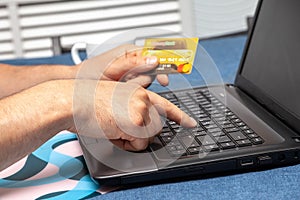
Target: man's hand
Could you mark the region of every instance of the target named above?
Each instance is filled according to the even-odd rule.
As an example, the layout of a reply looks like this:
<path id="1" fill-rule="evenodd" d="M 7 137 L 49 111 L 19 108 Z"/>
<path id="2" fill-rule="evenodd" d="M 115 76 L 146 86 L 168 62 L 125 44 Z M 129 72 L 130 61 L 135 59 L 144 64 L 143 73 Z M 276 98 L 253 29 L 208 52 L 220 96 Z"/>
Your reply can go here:
<path id="1" fill-rule="evenodd" d="M 89 59 L 85 61 L 78 66 L 80 68 L 77 77 L 87 79 L 105 80 L 120 81 L 126 81 L 136 83 L 143 86 L 147 86 L 152 82 L 154 77 L 149 76 L 145 75 L 145 73 L 154 69 L 158 64 L 157 57 L 146 57 L 142 56 L 142 48 L 134 45 L 126 44 L 128 45 L 122 45 L 95 57 Z M 157 79 L 160 84 L 164 86 L 168 85 L 169 81 L 167 75 L 157 75 Z"/>
<path id="2" fill-rule="evenodd" d="M 75 89 L 74 102 L 73 106 L 74 110 L 74 119 L 75 123 L 71 130 L 83 135 L 100 138 L 105 137 L 121 148 L 132 151 L 137 151 L 145 149 L 153 139 L 153 137 L 159 133 L 162 127 L 161 116 L 168 118 L 186 127 L 194 127 L 198 124 L 185 113 L 173 104 L 160 96 L 147 90 L 136 84 L 105 81 L 100 81 L 95 90 L 91 88 L 95 86 L 93 81 L 79 81 Z M 96 95 L 89 95 L 83 94 L 87 91 L 94 91 Z"/>
<path id="3" fill-rule="evenodd" d="M 196 122 L 170 102 L 163 98 L 147 90 L 136 84 L 107 81 L 77 80 L 57 80 L 43 83 L 8 97 L 0 100 L 0 115 L 3 116 L 0 121 L 0 171 L 33 151 L 49 139 L 62 130 L 68 130 L 89 136 L 107 138 L 122 149 L 136 151 L 145 149 L 151 141 L 151 140 L 160 130 L 162 126 L 160 116 L 164 116 L 186 127 L 192 127 L 196 126 Z"/>

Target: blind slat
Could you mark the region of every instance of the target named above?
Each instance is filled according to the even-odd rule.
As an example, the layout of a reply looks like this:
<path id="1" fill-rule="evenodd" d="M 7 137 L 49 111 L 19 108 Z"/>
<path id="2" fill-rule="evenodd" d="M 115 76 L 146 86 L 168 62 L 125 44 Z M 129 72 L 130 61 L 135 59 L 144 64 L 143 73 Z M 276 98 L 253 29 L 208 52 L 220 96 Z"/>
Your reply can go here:
<path id="1" fill-rule="evenodd" d="M 0 60 L 6 60 L 15 58 L 14 54 L 12 53 L 14 52 L 8 52 L 6 53 L 1 53 L 0 56 Z"/>
<path id="2" fill-rule="evenodd" d="M 127 35 L 127 31 L 132 31 L 132 30 L 127 29 L 129 30 L 125 31 L 110 32 L 98 34 L 100 33 L 92 34 L 85 34 L 73 36 L 69 36 L 63 37 L 61 38 L 61 42 L 63 46 L 72 46 L 74 43 L 79 42 L 85 42 L 89 43 L 100 44 L 107 41 L 112 39 L 114 37 L 121 34 Z M 148 32 L 143 32 L 143 35 L 139 35 L 139 37 L 150 37 L 161 36 L 179 34 L 181 33 L 181 26 L 177 24 L 172 25 L 156 26 L 150 28 Z M 158 33 L 153 33 L 156 32 Z"/>
<path id="3" fill-rule="evenodd" d="M 7 9 L 5 8 L 1 8 L 0 11 L 0 18 L 8 18 L 9 14 Z"/>
<path id="4" fill-rule="evenodd" d="M 0 41 L 5 41 L 12 40 L 12 35 L 10 31 L 0 31 Z"/>
<path id="5" fill-rule="evenodd" d="M 44 57 L 48 57 L 53 56 L 53 52 L 50 50 L 38 50 L 36 51 L 32 51 L 26 52 L 24 53 L 24 57 L 29 58 Z"/>
<path id="6" fill-rule="evenodd" d="M 169 23 L 178 22 L 180 19 L 180 15 L 176 13 L 170 13 L 172 14 L 167 14 L 155 16 L 146 16 L 138 18 L 139 19 L 134 18 L 115 20 L 110 20 L 99 22 L 95 22 L 80 24 L 49 27 L 38 28 L 25 30 L 22 31 L 22 36 L 24 39 L 29 38 L 53 36 L 60 36 L 73 34 L 85 32 L 97 32 L 106 31 L 117 29 L 124 29 L 133 27 L 144 26 L 146 27 L 152 25 L 156 25 L 162 23 Z"/>
<path id="7" fill-rule="evenodd" d="M 0 29 L 10 29 L 10 24 L 8 19 L 0 19 Z"/>
<path id="8" fill-rule="evenodd" d="M 4 52 L 12 52 L 14 48 L 12 43 L 6 42 L 1 42 L 0 47 L 0 54 Z"/>
<path id="9" fill-rule="evenodd" d="M 23 48 L 25 51 L 31 49 L 36 49 L 41 47 L 50 49 L 52 47 L 52 43 L 51 38 L 44 38 L 42 39 L 33 40 L 25 41 L 23 43 Z"/>
<path id="10" fill-rule="evenodd" d="M 86 22 L 89 21 L 94 21 L 99 20 L 97 21 L 113 18 L 117 20 L 121 18 L 139 15 L 144 15 L 151 14 L 168 12 L 172 11 L 175 12 L 179 12 L 179 5 L 174 2 L 164 2 L 162 3 L 158 3 L 151 5 L 143 5 L 128 7 L 124 7 L 116 9 L 97 10 L 83 11 L 68 13 L 66 13 L 51 15 L 42 16 L 26 17 L 21 18 L 21 26 L 24 28 L 32 26 L 49 26 L 62 23 L 66 24 L 75 22 L 79 23 L 82 21 Z"/>
<path id="11" fill-rule="evenodd" d="M 160 0 L 135 0 L 117 1 L 100 0 L 96 1 L 74 1 L 64 2 L 50 3 L 46 5 L 44 4 L 31 5 L 23 6 L 20 7 L 20 14 L 21 16 L 32 15 L 38 15 L 55 13 L 59 13 L 89 9 L 99 8 L 99 9 L 103 8 L 107 8 L 115 6 L 123 6 L 141 3 L 145 4 L 145 3 L 149 2 L 162 1 Z"/>

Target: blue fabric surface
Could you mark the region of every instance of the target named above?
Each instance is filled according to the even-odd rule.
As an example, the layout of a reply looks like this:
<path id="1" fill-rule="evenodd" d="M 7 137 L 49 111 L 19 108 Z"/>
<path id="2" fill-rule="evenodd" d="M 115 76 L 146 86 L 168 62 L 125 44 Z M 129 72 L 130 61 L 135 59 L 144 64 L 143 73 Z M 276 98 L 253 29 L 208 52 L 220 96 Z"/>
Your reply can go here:
<path id="1" fill-rule="evenodd" d="M 154 185 L 117 191 L 96 197 L 93 199 L 136 199 L 134 200 L 143 199 L 300 199 L 299 187 L 300 175 L 300 165 L 286 167 L 263 171 L 232 175 L 212 178 Z M 237 37 L 223 38 L 211 40 L 201 41 L 201 45 L 203 46 L 213 59 L 221 74 L 224 82 L 232 83 L 237 70 L 244 46 L 246 40 L 246 36 L 235 36 Z M 26 65 L 35 64 L 65 64 L 69 65 L 73 64 L 69 53 L 63 55 L 50 58 L 36 59 L 23 59 L 7 61 L 1 61 L 10 64 Z M 156 90 L 157 85 L 152 85 L 151 89 Z M 197 78 L 195 78 L 192 83 L 197 85 Z M 176 84 L 172 82 L 174 77 L 170 76 L 171 84 Z"/>
<path id="2" fill-rule="evenodd" d="M 299 166 L 292 166 L 294 167 L 289 167 L 259 172 L 243 174 L 206 179 L 158 185 L 156 185 L 120 191 L 107 194 L 100 197 L 95 197 L 94 200 L 99 199 L 103 200 L 118 199 L 128 200 L 151 199 L 206 199 L 218 200 L 241 199 L 253 200 L 262 199 L 299 199 L 300 195 L 299 191 L 300 171 Z"/>
<path id="3" fill-rule="evenodd" d="M 53 65 L 57 64 L 66 65 L 74 65 L 72 58 L 70 53 L 66 53 L 64 54 L 51 57 L 38 58 L 34 58 L 28 59 L 23 58 L 8 60 L 1 60 L 0 63 L 2 63 L 14 65 L 21 65 L 19 66 L 26 65 L 40 65 L 44 64 Z M 83 60 L 86 56 L 86 55 L 84 52 L 80 52 L 80 56 Z"/>

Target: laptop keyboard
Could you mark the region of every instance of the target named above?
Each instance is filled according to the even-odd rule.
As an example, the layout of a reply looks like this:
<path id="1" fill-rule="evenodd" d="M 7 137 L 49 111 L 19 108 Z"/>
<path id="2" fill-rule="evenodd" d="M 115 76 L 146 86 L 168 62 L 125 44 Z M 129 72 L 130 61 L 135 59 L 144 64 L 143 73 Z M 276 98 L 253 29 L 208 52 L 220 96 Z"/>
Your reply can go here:
<path id="1" fill-rule="evenodd" d="M 184 128 L 172 121 L 167 120 L 159 136 L 158 137 L 165 146 L 171 156 L 186 156 L 206 152 L 225 150 L 263 144 L 264 140 L 250 128 L 229 109 L 222 104 L 217 98 L 210 93 L 208 89 L 197 89 L 197 90 L 175 93 L 165 93 L 160 95 L 164 97 L 194 118 L 198 121 L 199 126 L 191 129 Z"/>

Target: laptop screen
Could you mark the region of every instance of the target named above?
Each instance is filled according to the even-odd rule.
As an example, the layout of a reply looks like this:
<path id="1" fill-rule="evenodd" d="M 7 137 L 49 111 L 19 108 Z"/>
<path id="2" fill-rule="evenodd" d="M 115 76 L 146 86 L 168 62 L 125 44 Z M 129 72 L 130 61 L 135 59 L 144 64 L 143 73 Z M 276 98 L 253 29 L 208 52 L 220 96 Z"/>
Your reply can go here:
<path id="1" fill-rule="evenodd" d="M 252 34 L 249 40 L 248 47 L 245 53 L 242 65 L 236 83 L 243 89 L 279 116 L 296 130 L 300 131 L 299 121 L 300 121 L 300 0 L 263 0 L 260 5 Z"/>

